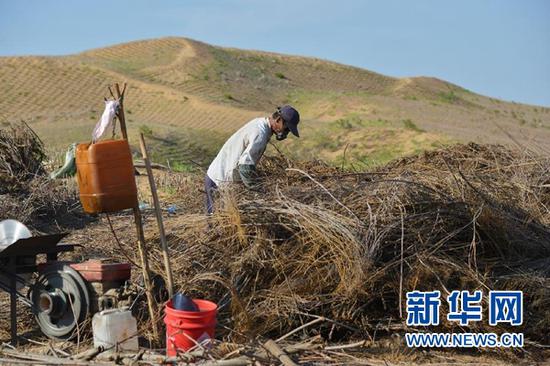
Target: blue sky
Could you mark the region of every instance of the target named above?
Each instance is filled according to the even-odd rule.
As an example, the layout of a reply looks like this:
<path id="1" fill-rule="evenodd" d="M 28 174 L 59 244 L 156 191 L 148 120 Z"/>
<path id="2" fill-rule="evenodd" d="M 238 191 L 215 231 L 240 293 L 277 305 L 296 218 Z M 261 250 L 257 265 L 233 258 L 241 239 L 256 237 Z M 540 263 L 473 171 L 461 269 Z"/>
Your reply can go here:
<path id="1" fill-rule="evenodd" d="M 156 0 L 93 0 L 0 0 L 0 56 L 15 55 L 62 55 L 134 40 L 171 36 L 184 36 L 217 45 L 248 49 L 255 49 L 317 57 L 357 66 L 391 76 L 434 76 L 457 84 L 478 93 L 513 101 L 550 106 L 550 0 L 457 0 L 380 1 L 342 0 L 336 1 L 292 0 L 263 1 L 241 0 Z"/>

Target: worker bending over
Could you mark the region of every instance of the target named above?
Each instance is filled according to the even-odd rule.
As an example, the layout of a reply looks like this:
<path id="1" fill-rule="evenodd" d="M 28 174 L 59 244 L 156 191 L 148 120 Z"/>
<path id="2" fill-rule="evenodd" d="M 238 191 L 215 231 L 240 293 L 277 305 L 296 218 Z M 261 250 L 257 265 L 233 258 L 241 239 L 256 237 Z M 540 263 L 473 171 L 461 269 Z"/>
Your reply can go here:
<path id="1" fill-rule="evenodd" d="M 300 119 L 298 111 L 288 104 L 279 108 L 269 117 L 255 118 L 246 124 L 232 135 L 225 143 L 209 167 L 205 179 L 206 203 L 206 210 L 210 215 L 213 211 L 213 192 L 221 185 L 227 182 L 242 181 L 249 189 L 254 189 L 258 182 L 256 171 L 256 166 L 261 158 L 272 135 L 275 134 L 278 141 L 284 140 L 290 132 L 298 138 L 299 134 L 297 127 Z"/>

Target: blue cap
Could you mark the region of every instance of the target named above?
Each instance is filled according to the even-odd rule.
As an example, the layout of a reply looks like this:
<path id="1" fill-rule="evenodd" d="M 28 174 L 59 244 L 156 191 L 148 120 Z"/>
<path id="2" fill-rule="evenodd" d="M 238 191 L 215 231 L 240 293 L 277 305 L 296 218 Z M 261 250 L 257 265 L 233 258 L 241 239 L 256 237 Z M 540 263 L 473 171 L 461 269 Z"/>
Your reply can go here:
<path id="1" fill-rule="evenodd" d="M 296 109 L 289 105 L 285 105 L 277 109 L 278 111 L 283 120 L 284 120 L 285 124 L 295 137 L 299 137 L 299 133 L 297 127 L 300 120 L 300 115 Z"/>

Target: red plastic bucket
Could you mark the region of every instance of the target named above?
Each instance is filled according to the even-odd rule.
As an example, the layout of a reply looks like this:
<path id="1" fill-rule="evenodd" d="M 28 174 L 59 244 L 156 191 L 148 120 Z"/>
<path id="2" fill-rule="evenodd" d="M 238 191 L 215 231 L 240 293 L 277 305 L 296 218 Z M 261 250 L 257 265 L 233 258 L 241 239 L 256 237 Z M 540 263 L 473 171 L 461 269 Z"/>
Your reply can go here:
<path id="1" fill-rule="evenodd" d="M 214 339 L 216 322 L 217 308 L 216 304 L 207 300 L 203 300 L 193 299 L 192 301 L 196 304 L 199 310 L 198 312 L 184 311 L 173 309 L 171 300 L 165 305 L 165 316 L 164 321 L 166 325 L 166 344 L 168 357 L 177 355 L 177 350 L 186 351 L 195 346 L 197 343 L 202 344 L 209 339 Z"/>

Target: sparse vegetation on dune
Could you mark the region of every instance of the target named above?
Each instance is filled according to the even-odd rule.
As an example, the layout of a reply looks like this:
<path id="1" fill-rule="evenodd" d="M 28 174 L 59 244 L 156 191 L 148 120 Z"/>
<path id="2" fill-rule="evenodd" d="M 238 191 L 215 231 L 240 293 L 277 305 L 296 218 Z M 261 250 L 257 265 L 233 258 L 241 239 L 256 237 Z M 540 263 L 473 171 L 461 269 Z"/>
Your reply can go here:
<path id="1" fill-rule="evenodd" d="M 287 145 L 277 147 L 295 159 L 320 159 L 331 164 L 351 170 L 370 168 L 384 164 L 391 160 L 411 154 L 434 149 L 452 143 L 452 140 L 445 136 L 426 132 L 409 119 L 401 121 L 392 121 L 381 119 L 363 119 L 357 114 L 351 114 L 332 122 L 324 122 L 315 128 L 307 128 L 307 120 L 304 124 L 303 139 L 290 141 Z"/>
<path id="2" fill-rule="evenodd" d="M 178 132 L 188 129 L 208 129 L 227 134 L 235 130 L 251 118 L 271 112 L 277 104 L 292 103 L 301 111 L 303 120 L 315 127 L 356 113 L 364 120 L 413 121 L 419 129 L 460 141 L 512 143 L 504 130 L 521 139 L 524 145 L 547 148 L 550 137 L 550 114 L 547 108 L 502 102 L 476 94 L 441 80 L 425 77 L 396 79 L 365 70 L 322 60 L 263 52 L 221 48 L 182 38 L 171 38 L 141 41 L 93 50 L 66 57 L 0 57 L 0 85 L 2 117 L 10 121 L 27 120 L 47 143 L 49 149 L 63 149 L 72 142 L 88 140 L 91 127 L 99 118 L 103 107 L 101 99 L 106 85 L 118 80 L 128 80 L 130 93 L 126 101 L 129 131 L 136 133 L 141 125 L 146 125 L 162 134 Z M 496 114 L 495 109 L 503 112 Z"/>

